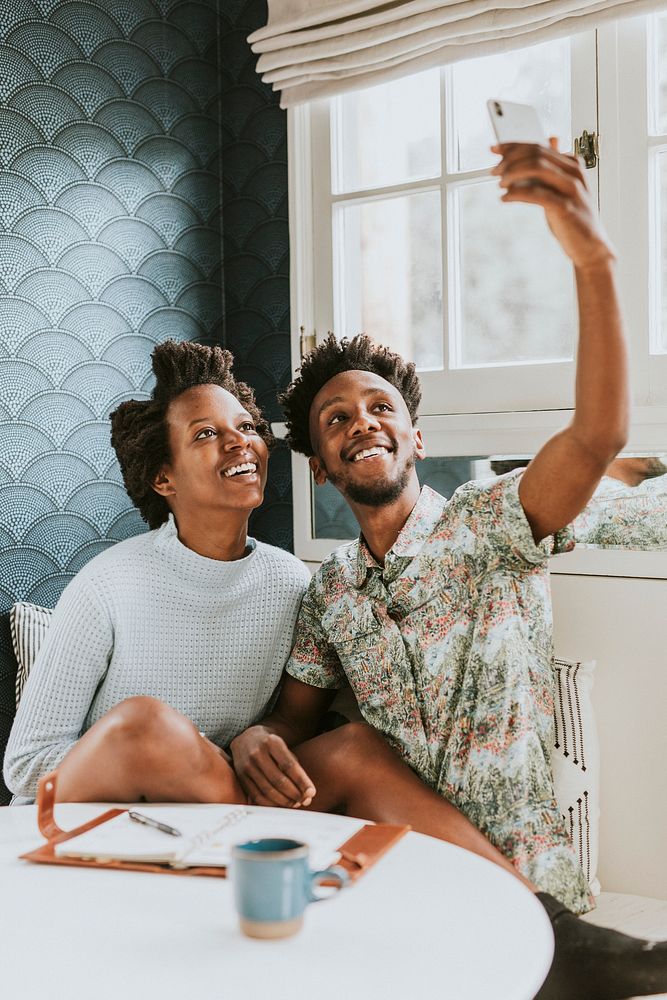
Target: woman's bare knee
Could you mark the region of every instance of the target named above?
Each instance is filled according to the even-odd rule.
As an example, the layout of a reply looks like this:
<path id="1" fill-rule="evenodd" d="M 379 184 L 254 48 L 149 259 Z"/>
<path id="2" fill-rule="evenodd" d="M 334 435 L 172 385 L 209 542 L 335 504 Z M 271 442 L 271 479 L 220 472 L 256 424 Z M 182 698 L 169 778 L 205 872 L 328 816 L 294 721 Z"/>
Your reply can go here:
<path id="1" fill-rule="evenodd" d="M 243 793 L 231 767 L 213 744 L 202 738 L 196 726 L 187 718 L 158 699 L 137 696 L 120 703 L 98 721 L 78 742 L 63 761 L 58 786 L 59 798 L 72 800 L 135 801 L 141 799 L 152 801 L 244 801 Z"/>
<path id="2" fill-rule="evenodd" d="M 96 735 L 106 743 L 113 744 L 120 750 L 128 750 L 139 745 L 145 747 L 155 744 L 164 746 L 175 741 L 181 743 L 184 739 L 194 741 L 200 738 L 196 728 L 189 720 L 160 700 L 149 696 L 134 696 L 120 703 L 103 716 L 96 725 L 98 731 Z"/>

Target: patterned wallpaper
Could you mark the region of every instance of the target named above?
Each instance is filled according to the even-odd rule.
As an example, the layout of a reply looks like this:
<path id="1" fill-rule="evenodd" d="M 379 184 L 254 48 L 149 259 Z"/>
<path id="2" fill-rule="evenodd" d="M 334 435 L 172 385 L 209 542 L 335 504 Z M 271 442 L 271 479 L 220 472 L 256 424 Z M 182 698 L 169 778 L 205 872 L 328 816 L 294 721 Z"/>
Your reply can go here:
<path id="1" fill-rule="evenodd" d="M 261 401 L 276 417 L 274 396 L 289 369 L 285 121 L 273 95 L 257 81 L 245 36 L 265 18 L 264 4 L 220 3 L 226 17 L 221 21 L 215 0 L 109 0 L 99 3 L 57 0 L 22 0 L 0 4 L 0 541 L 0 675 L 0 749 L 5 742 L 13 714 L 13 668 L 6 611 L 17 598 L 53 606 L 69 578 L 100 550 L 146 528 L 126 495 L 109 440 L 108 413 L 124 398 L 145 398 L 150 391 L 150 355 L 155 344 L 169 337 L 224 343 L 241 359 L 240 374 L 257 387 Z M 265 511 L 254 525 L 258 537 L 290 547 L 291 537 L 289 460 L 285 452 L 274 457 Z M 226 236 L 224 278 L 221 264 L 222 218 Z"/>
<path id="2" fill-rule="evenodd" d="M 256 389 L 261 406 L 271 419 L 283 419 L 275 398 L 279 389 L 285 387 L 290 379 L 289 252 L 287 182 L 287 116 L 279 107 L 279 95 L 262 83 L 255 71 L 256 59 L 246 42 L 247 35 L 266 22 L 266 4 L 247 0 L 225 1 L 221 4 L 222 160 L 224 238 L 225 336 L 227 345 L 237 360 L 237 372 Z M 293 546 L 291 477 L 290 454 L 283 444 L 272 453 L 264 505 L 251 519 L 251 532 L 258 538 L 291 550 Z"/>

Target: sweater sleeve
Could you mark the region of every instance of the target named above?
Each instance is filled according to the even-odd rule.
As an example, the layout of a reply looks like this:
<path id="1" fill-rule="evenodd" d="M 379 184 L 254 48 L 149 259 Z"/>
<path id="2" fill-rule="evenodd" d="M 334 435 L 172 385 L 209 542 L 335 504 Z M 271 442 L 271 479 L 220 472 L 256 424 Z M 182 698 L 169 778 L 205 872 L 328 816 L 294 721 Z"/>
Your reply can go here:
<path id="1" fill-rule="evenodd" d="M 7 787 L 16 795 L 35 798 L 39 779 L 58 766 L 80 737 L 96 691 L 107 670 L 113 649 L 113 630 L 110 616 L 92 587 L 85 571 L 73 579 L 62 594 L 27 681 L 10 735 L 4 761 L 4 776 Z"/>

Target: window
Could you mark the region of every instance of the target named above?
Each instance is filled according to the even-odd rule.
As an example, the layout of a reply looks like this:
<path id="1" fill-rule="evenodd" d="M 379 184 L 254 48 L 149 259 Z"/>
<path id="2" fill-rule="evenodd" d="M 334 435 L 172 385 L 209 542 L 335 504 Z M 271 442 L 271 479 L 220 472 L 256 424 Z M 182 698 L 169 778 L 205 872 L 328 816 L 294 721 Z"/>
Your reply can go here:
<path id="1" fill-rule="evenodd" d="M 332 328 L 339 337 L 364 330 L 417 362 L 424 391 L 421 424 L 436 477 L 448 462 L 461 473 L 490 454 L 531 454 L 566 420 L 573 396 L 576 312 L 572 268 L 549 233 L 541 213 L 531 206 L 500 204 L 496 180 L 489 177 L 491 132 L 485 102 L 494 97 L 536 104 L 545 128 L 567 149 L 584 130 L 601 134 L 601 159 L 587 175 L 603 221 L 619 251 L 620 281 L 633 357 L 634 449 L 667 450 L 667 15 L 625 21 L 600 30 L 501 55 L 469 61 L 290 111 L 290 141 L 293 323 L 320 337 Z M 349 532 L 333 497 L 322 494 L 315 503 L 309 474 L 302 460 L 295 458 L 295 537 L 299 556 L 318 560 Z M 297 333 L 292 360 L 298 365 Z"/>
<path id="2" fill-rule="evenodd" d="M 574 292 L 570 266 L 549 234 L 543 217 L 530 206 L 500 204 L 496 181 L 487 174 L 496 158 L 488 151 L 493 137 L 485 108 L 488 96 L 535 101 L 547 129 L 569 145 L 571 134 L 597 130 L 595 98 L 595 35 L 590 34 L 562 39 L 509 54 L 484 58 L 315 104 L 309 109 L 313 148 L 319 150 L 313 188 L 314 289 L 317 331 L 332 329 L 341 337 L 364 330 L 415 360 L 423 374 L 423 414 L 516 409 L 517 387 L 531 409 L 569 405 L 571 399 Z M 574 86 L 588 76 L 588 86 Z"/>

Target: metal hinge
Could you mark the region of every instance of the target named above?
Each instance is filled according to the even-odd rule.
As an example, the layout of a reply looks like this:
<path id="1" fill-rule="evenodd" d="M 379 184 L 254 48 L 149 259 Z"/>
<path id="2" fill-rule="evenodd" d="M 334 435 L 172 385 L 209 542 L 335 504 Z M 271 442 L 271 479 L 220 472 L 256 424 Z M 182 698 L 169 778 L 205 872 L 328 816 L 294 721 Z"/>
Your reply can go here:
<path id="1" fill-rule="evenodd" d="M 584 130 L 580 137 L 576 138 L 574 142 L 574 149 L 575 155 L 582 157 L 587 169 L 591 169 L 596 167 L 599 157 L 599 137 L 597 133 Z"/>

